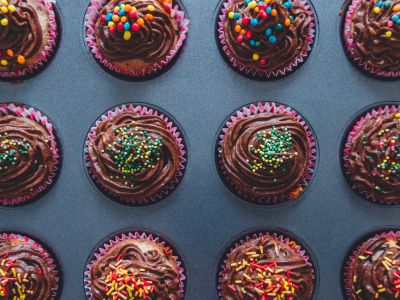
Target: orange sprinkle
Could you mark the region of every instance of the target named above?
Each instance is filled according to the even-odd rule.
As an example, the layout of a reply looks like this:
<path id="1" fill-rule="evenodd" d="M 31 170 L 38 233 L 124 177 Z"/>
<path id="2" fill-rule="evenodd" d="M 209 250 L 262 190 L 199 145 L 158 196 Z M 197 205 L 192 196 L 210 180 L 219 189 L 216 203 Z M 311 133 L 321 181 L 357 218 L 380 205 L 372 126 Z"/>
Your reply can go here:
<path id="1" fill-rule="evenodd" d="M 136 22 L 139 26 L 143 26 L 145 22 L 144 21 L 142 18 L 139 18 Z"/>
<path id="2" fill-rule="evenodd" d="M 277 16 L 278 13 L 276 9 L 272 9 L 271 12 L 271 16 Z"/>
<path id="3" fill-rule="evenodd" d="M 152 21 L 154 18 L 155 17 L 151 14 L 146 14 L 145 17 L 148 21 Z"/>
<path id="4" fill-rule="evenodd" d="M 20 55 L 17 57 L 17 59 L 18 63 L 22 65 L 23 64 L 25 64 L 26 60 L 24 56 Z"/>

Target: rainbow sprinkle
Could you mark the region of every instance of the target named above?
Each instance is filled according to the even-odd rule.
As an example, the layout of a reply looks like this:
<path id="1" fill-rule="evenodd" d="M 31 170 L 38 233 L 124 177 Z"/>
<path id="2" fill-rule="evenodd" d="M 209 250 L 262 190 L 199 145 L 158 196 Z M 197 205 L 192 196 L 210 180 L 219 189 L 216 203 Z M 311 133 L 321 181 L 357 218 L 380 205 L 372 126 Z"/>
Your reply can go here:
<path id="1" fill-rule="evenodd" d="M 376 5 L 374 6 L 373 11 L 374 14 L 379 15 L 385 13 L 389 10 L 390 10 L 390 14 L 388 14 L 387 22 L 384 24 L 386 30 L 385 33 L 385 37 L 389 39 L 393 36 L 393 30 L 399 29 L 400 21 L 400 4 L 394 4 L 393 1 L 387 0 L 385 1 L 378 1 Z"/>
<path id="2" fill-rule="evenodd" d="M 21 141 L 22 140 L 8 139 L 7 137 L 7 133 L 0 134 L 0 138 L 4 138 L 0 143 L 0 174 L 7 171 L 9 168 L 17 163 L 20 156 L 28 157 L 28 153 L 31 148 L 30 144 L 26 142 L 25 138 Z"/>

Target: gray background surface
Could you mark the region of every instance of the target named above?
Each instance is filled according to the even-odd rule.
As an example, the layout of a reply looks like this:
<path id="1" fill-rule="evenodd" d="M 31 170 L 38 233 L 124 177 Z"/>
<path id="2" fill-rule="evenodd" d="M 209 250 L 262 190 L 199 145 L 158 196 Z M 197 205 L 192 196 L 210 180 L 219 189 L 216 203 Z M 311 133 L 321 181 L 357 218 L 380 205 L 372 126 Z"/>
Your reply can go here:
<path id="1" fill-rule="evenodd" d="M 45 197 L 29 206 L 15 209 L 0 209 L 0 229 L 15 229 L 25 231 L 47 242 L 60 257 L 65 276 L 62 299 L 75 300 L 84 299 L 82 279 L 85 262 L 92 248 L 106 235 L 125 227 L 144 227 L 158 231 L 171 238 L 183 252 L 188 263 L 189 275 L 189 291 L 187 299 L 216 299 L 215 274 L 218 256 L 223 246 L 241 231 L 260 226 L 278 226 L 293 232 L 302 238 L 311 248 L 317 257 L 321 282 L 317 299 L 330 300 L 341 299 L 339 276 L 342 258 L 353 239 L 368 230 L 380 226 L 399 224 L 400 208 L 378 207 L 360 199 L 348 187 L 339 169 L 338 152 L 340 136 L 348 120 L 363 107 L 380 100 L 398 100 L 400 95 L 399 82 L 381 82 L 367 77 L 348 63 L 339 43 L 338 29 L 340 1 L 313 0 L 319 19 L 319 38 L 309 61 L 296 73 L 284 80 L 272 83 L 254 82 L 235 73 L 223 60 L 214 41 L 214 12 L 218 2 L 214 0 L 184 0 L 191 21 L 189 38 L 181 57 L 170 71 L 155 80 L 139 83 L 121 81 L 104 72 L 93 60 L 84 45 L 82 34 L 83 19 L 88 0 L 59 0 L 63 24 L 63 39 L 58 53 L 51 65 L 41 74 L 19 85 L 0 83 L 1 101 L 19 100 L 36 107 L 51 117 L 60 130 L 64 146 L 64 165 L 58 182 Z M 299 110 L 314 127 L 320 146 L 320 162 L 317 174 L 305 197 L 293 205 L 274 208 L 262 208 L 249 206 L 234 198 L 221 183 L 214 166 L 213 149 L 216 132 L 222 121 L 235 109 L 247 103 L 262 99 L 276 99 Z M 129 208 L 118 206 L 104 199 L 93 187 L 85 175 L 82 159 L 82 145 L 89 126 L 103 112 L 110 107 L 128 101 L 143 101 L 160 106 L 173 114 L 183 127 L 189 140 L 189 165 L 183 183 L 173 195 L 159 204 L 144 208 Z"/>

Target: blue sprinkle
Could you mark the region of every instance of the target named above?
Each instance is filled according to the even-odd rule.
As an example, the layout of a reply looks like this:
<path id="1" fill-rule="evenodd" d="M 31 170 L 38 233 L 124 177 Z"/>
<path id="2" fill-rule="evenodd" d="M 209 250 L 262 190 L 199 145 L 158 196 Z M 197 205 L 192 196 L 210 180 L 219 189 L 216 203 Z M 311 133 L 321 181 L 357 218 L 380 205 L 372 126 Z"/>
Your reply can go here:
<path id="1" fill-rule="evenodd" d="M 239 20 L 241 16 L 241 14 L 239 13 L 234 13 L 234 20 Z"/>
<path id="2" fill-rule="evenodd" d="M 383 2 L 381 1 L 380 1 L 375 5 L 380 8 L 383 6 Z"/>
<path id="3" fill-rule="evenodd" d="M 254 27 L 258 25 L 259 22 L 258 19 L 253 18 L 253 20 L 252 18 L 250 22 L 251 26 L 253 26 Z"/>
<path id="4" fill-rule="evenodd" d="M 400 25 L 400 18 L 398 18 L 396 22 L 396 24 Z"/>
<path id="5" fill-rule="evenodd" d="M 269 14 L 270 14 L 272 10 L 271 6 L 270 6 L 266 9 L 266 13 Z"/>
<path id="6" fill-rule="evenodd" d="M 267 37 L 271 35 L 272 34 L 272 30 L 273 29 L 270 28 L 266 29 L 265 34 Z"/>
<path id="7" fill-rule="evenodd" d="M 293 3 L 288 1 L 283 4 L 283 5 L 288 8 L 291 8 L 293 4 L 291 4 Z"/>
<path id="8" fill-rule="evenodd" d="M 250 40 L 250 45 L 254 47 L 255 45 L 255 41 L 254 40 Z"/>
<path id="9" fill-rule="evenodd" d="M 245 4 L 248 5 L 251 1 L 252 0 L 245 0 Z"/>
<path id="10" fill-rule="evenodd" d="M 269 37 L 269 41 L 271 44 L 275 44 L 277 40 L 276 36 L 272 35 L 270 36 Z"/>
<path id="11" fill-rule="evenodd" d="M 127 12 L 124 10 L 120 10 L 118 14 L 120 17 L 125 16 L 123 15 Z"/>
<path id="12" fill-rule="evenodd" d="M 399 21 L 399 16 L 397 15 L 393 15 L 391 19 L 392 21 L 397 23 L 398 19 Z"/>
<path id="13" fill-rule="evenodd" d="M 113 14 L 112 13 L 108 13 L 106 16 L 105 20 L 108 22 L 110 22 L 112 19 Z"/>
<path id="14" fill-rule="evenodd" d="M 127 31 L 129 30 L 131 26 L 129 22 L 125 22 L 124 25 L 124 30 Z"/>

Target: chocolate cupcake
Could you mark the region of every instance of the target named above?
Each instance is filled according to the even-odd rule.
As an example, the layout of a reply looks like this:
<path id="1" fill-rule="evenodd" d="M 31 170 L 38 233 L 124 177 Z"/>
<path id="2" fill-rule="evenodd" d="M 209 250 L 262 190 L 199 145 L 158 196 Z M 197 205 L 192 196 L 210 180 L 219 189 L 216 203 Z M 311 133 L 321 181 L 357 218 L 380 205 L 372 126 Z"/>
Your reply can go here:
<path id="1" fill-rule="evenodd" d="M 59 273 L 54 259 L 41 245 L 27 237 L 15 234 L 10 234 L 2 233 L 0 236 L 0 255 L 1 259 L 0 272 L 0 280 L 1 284 L 0 293 L 0 298 L 7 300 L 16 300 L 20 299 L 31 300 L 56 300 L 59 293 Z"/>
<path id="2" fill-rule="evenodd" d="M 230 250 L 222 264 L 219 276 L 219 297 L 221 300 L 262 299 L 293 299 L 312 300 L 315 289 L 315 278 L 313 265 L 309 262 L 309 258 L 297 243 L 279 235 L 267 233 L 255 235 L 242 240 L 238 243 Z"/>
<path id="3" fill-rule="evenodd" d="M 0 204 L 5 206 L 23 204 L 33 199 L 47 190 L 52 184 L 56 178 L 60 163 L 60 151 L 52 124 L 40 112 L 28 107 L 11 104 L 5 104 L 0 107 Z"/>
<path id="4" fill-rule="evenodd" d="M 146 233 L 132 232 L 134 233 L 123 234 L 118 236 L 104 244 L 104 248 L 96 249 L 93 257 L 89 258 L 89 262 L 85 275 L 85 288 L 87 299 L 92 300 L 110 300 L 114 299 L 128 297 L 127 299 L 170 299 L 179 300 L 184 298 L 185 275 L 179 259 L 171 248 L 158 238 Z"/>
<path id="5" fill-rule="evenodd" d="M 344 166 L 345 172 L 353 188 L 367 198 L 378 203 L 391 205 L 400 203 L 400 106 L 390 105 L 392 106 L 380 106 L 370 111 L 356 122 L 350 133 L 344 146 Z"/>
<path id="6" fill-rule="evenodd" d="M 169 65 L 182 46 L 188 29 L 188 20 L 178 4 L 170 0 L 92 0 L 86 16 L 87 40 L 90 50 L 97 60 L 108 70 L 131 79 L 147 77 L 155 74 Z"/>
<path id="7" fill-rule="evenodd" d="M 139 205 L 148 204 L 160 200 L 173 191 L 182 178 L 186 161 L 186 152 L 182 135 L 174 123 L 162 113 L 155 110 L 139 106 L 130 105 L 122 106 L 110 111 L 99 119 L 90 131 L 85 149 L 89 173 L 98 187 L 115 200 L 124 204 Z"/>
<path id="8" fill-rule="evenodd" d="M 36 71 L 42 68 L 45 63 L 50 59 L 55 50 L 58 36 L 57 32 L 58 28 L 56 17 L 53 7 L 55 1 L 47 0 L 4 0 L 0 2 L 0 78 L 7 79 L 16 79 L 31 75 Z"/>
<path id="9" fill-rule="evenodd" d="M 384 232 L 376 235 L 363 242 L 362 244 L 357 246 L 353 253 L 346 260 L 344 272 L 344 287 L 346 295 L 346 299 L 351 300 L 373 300 L 378 299 L 385 300 L 398 299 L 400 296 L 399 281 L 400 275 L 400 232 Z"/>
<path id="10" fill-rule="evenodd" d="M 359 69 L 375 76 L 391 79 L 396 79 L 400 78 L 400 1 L 382 0 L 354 0 L 347 4 L 348 10 L 342 13 L 344 16 L 343 40 L 347 54 L 350 59 Z"/>
<path id="11" fill-rule="evenodd" d="M 283 77 L 292 72 L 302 65 L 309 55 L 315 40 L 315 17 L 312 9 L 306 1 L 298 0 L 275 0 L 261 1 L 239 0 L 228 0 L 223 3 L 218 25 L 218 38 L 223 55 L 235 69 L 252 78 L 265 79 L 275 79 Z"/>
<path id="12" fill-rule="evenodd" d="M 252 203 L 267 204 L 274 204 L 299 198 L 311 179 L 314 172 L 316 157 L 316 143 L 308 124 L 293 110 L 282 105 L 278 106 L 267 102 L 245 107 L 232 116 L 225 125 L 221 132 L 220 139 L 217 146 L 220 174 L 226 184 L 240 197 Z"/>

